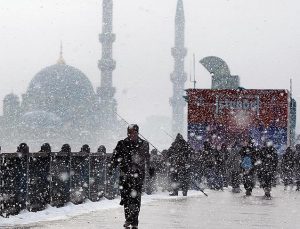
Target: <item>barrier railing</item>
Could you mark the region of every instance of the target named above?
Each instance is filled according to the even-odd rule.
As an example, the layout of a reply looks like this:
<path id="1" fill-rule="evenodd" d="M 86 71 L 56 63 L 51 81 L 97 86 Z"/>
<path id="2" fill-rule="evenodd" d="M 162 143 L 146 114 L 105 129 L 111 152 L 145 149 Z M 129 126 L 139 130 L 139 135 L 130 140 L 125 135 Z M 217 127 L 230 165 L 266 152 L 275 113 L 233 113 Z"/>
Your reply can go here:
<path id="1" fill-rule="evenodd" d="M 18 214 L 21 210 L 26 209 L 33 212 L 42 210 L 46 208 L 47 204 L 57 207 L 64 206 L 67 202 L 71 202 L 75 204 L 81 204 L 87 199 L 94 201 L 98 201 L 104 196 L 110 199 L 115 198 L 119 193 L 117 181 L 118 174 L 109 177 L 107 169 L 110 160 L 110 156 L 106 154 L 106 150 L 104 146 L 100 146 L 97 152 L 90 152 L 89 145 L 84 145 L 79 152 L 72 152 L 70 145 L 64 144 L 60 152 L 51 152 L 51 148 L 49 144 L 43 144 L 40 152 L 30 153 L 29 148 L 25 143 L 22 142 L 15 153 L 0 153 L 0 215 L 4 217 Z"/>

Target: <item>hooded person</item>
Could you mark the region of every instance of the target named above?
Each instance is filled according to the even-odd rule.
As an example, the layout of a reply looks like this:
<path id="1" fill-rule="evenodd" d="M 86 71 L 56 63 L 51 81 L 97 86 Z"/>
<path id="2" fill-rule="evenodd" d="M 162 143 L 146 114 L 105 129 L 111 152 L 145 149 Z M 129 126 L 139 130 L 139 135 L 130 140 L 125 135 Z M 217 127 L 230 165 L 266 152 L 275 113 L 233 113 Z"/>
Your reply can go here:
<path id="1" fill-rule="evenodd" d="M 181 188 L 183 193 L 183 196 L 187 196 L 188 188 L 189 188 L 190 164 L 190 158 L 192 151 L 188 144 L 185 140 L 182 135 L 178 133 L 175 140 L 172 144 L 168 151 L 170 156 L 170 174 L 172 191 L 171 196 L 177 196 L 178 194 L 179 189 Z"/>

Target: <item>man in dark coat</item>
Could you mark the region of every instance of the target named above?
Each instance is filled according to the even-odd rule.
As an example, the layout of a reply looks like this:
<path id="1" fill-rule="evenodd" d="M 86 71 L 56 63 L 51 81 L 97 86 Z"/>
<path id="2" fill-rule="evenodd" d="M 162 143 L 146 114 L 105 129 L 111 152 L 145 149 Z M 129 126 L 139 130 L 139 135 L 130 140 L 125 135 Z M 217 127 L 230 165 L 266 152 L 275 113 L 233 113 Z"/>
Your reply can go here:
<path id="1" fill-rule="evenodd" d="M 173 191 L 170 195 L 172 196 L 176 196 L 178 195 L 178 191 L 181 187 L 182 188 L 183 194 L 183 196 L 187 196 L 188 188 L 189 188 L 190 164 L 190 160 L 191 150 L 188 144 L 184 139 L 182 135 L 178 133 L 175 140 L 172 144 L 168 151 L 169 151 L 171 166 L 170 170 L 171 180 L 171 184 Z"/>
<path id="2" fill-rule="evenodd" d="M 262 188 L 264 189 L 265 193 L 265 197 L 270 198 L 271 194 L 270 195 L 272 185 L 272 181 L 275 176 L 277 170 L 278 160 L 278 156 L 275 148 L 269 143 L 265 143 L 264 147 L 261 149 L 259 157 L 260 162 L 261 166 L 261 176 Z"/>
<path id="3" fill-rule="evenodd" d="M 230 181 L 232 188 L 232 192 L 235 193 L 240 193 L 241 189 L 240 188 L 240 183 L 241 165 L 241 157 L 240 153 L 241 147 L 240 143 L 237 140 L 232 147 L 231 152 L 228 159 L 227 164 L 227 168 L 230 179 Z"/>
<path id="4" fill-rule="evenodd" d="M 246 196 L 250 196 L 254 187 L 255 184 L 254 179 L 255 166 L 256 158 L 256 153 L 257 155 L 256 149 L 255 149 L 253 140 L 250 139 L 247 145 L 241 148 L 240 152 L 241 158 L 241 166 L 243 177 L 243 181 L 244 187 L 246 191 Z"/>
<path id="5" fill-rule="evenodd" d="M 228 187 L 229 182 L 229 178 L 228 167 L 227 165 L 230 154 L 230 153 L 226 144 L 224 142 L 221 146 L 220 152 L 221 154 L 217 159 L 217 165 L 221 166 L 221 175 L 223 178 L 224 187 Z"/>
<path id="6" fill-rule="evenodd" d="M 159 162 L 159 157 L 157 149 L 153 149 L 151 152 L 150 157 L 149 176 L 149 178 L 147 183 L 146 192 L 149 195 L 156 191 L 157 191 L 157 177 L 160 161 Z"/>
<path id="7" fill-rule="evenodd" d="M 119 166 L 120 170 L 120 176 L 119 183 L 121 195 L 121 200 L 120 204 L 124 206 L 125 218 L 126 220 L 123 228 L 127 228 L 138 229 L 138 219 L 140 210 L 141 202 L 141 198 L 142 190 L 146 174 L 146 172 L 149 168 L 149 143 L 139 137 L 139 127 L 135 124 L 128 126 L 127 133 L 128 137 L 123 140 L 119 141 L 113 153 L 110 170 L 111 170 Z"/>
<path id="8" fill-rule="evenodd" d="M 200 161 L 201 161 L 202 168 L 203 174 L 207 181 L 207 184 L 210 189 L 216 189 L 217 184 L 216 183 L 216 152 L 212 147 L 210 143 L 211 142 L 205 141 L 203 144 L 203 150 L 201 153 Z"/>
<path id="9" fill-rule="evenodd" d="M 294 159 L 295 154 L 291 147 L 288 147 L 286 150 L 285 154 L 283 155 L 282 160 L 281 166 L 283 178 L 284 186 L 285 191 L 289 185 L 293 186 L 293 175 L 295 163 L 295 157 Z"/>
<path id="10" fill-rule="evenodd" d="M 296 184 L 297 186 L 296 191 L 300 191 L 300 144 L 297 144 L 295 148 L 296 148 L 295 159 L 295 164 L 294 168 L 295 167 L 294 171 L 295 171 Z"/>

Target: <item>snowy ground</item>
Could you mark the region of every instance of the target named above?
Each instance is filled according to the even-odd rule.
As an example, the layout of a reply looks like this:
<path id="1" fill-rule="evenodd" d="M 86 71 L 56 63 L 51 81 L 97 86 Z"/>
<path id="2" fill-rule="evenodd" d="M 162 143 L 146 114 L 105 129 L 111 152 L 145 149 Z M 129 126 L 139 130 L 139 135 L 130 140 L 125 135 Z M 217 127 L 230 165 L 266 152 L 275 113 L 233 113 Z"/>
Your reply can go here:
<path id="1" fill-rule="evenodd" d="M 189 197 L 170 197 L 165 193 L 157 194 L 150 196 L 143 196 L 143 203 L 140 218 L 140 228 L 143 229 L 161 228 L 166 229 L 175 229 L 224 228 L 237 228 L 241 229 L 248 228 L 300 228 L 300 192 L 290 191 L 283 191 L 283 187 L 279 185 L 272 193 L 274 197 L 271 201 L 262 199 L 263 193 L 261 189 L 255 189 L 252 197 L 244 197 L 244 193 L 238 194 L 232 194 L 230 190 L 220 191 L 213 191 L 207 190 L 208 198 L 196 191 L 189 192 Z M 122 228 L 122 224 L 124 220 L 123 209 L 118 205 L 119 199 L 110 201 L 106 200 L 95 203 L 89 202 L 82 205 L 75 206 L 71 204 L 62 208 L 55 208 L 49 207 L 47 210 L 36 213 L 24 212 L 20 215 L 11 217 L 8 219 L 0 218 L 0 228 L 51 228 L 55 229 L 66 228 L 74 229 L 78 228 L 91 229 L 101 228 L 114 229 Z"/>

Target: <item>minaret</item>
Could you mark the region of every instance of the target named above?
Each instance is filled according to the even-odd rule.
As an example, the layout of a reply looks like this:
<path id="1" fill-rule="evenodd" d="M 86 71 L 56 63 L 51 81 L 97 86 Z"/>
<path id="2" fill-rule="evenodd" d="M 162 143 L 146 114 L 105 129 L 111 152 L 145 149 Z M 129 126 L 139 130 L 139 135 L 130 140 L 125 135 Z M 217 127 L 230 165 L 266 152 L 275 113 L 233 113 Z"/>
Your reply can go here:
<path id="1" fill-rule="evenodd" d="M 103 12 L 102 27 L 102 32 L 99 37 L 100 42 L 102 45 L 102 57 L 98 64 L 98 68 L 100 69 L 101 73 L 101 85 L 98 89 L 97 92 L 100 99 L 100 104 L 101 116 L 102 122 L 104 127 L 110 129 L 117 119 L 116 114 L 116 108 L 117 104 L 115 98 L 114 100 L 115 89 L 112 84 L 112 73 L 116 66 L 116 62 L 112 58 L 113 51 L 112 49 L 113 43 L 115 40 L 115 34 L 112 33 L 113 9 L 113 4 L 112 0 L 103 0 L 103 9 L 102 14 Z"/>
<path id="2" fill-rule="evenodd" d="M 174 58 L 174 70 L 171 76 L 171 80 L 173 84 L 173 95 L 170 99 L 170 103 L 172 107 L 172 132 L 174 137 L 178 133 L 183 133 L 184 117 L 184 113 L 185 101 L 183 97 L 184 95 L 184 85 L 187 79 L 186 73 L 184 71 L 184 59 L 187 53 L 187 49 L 184 47 L 185 35 L 184 36 L 185 28 L 185 21 L 183 4 L 182 0 L 178 0 L 175 21 L 175 46 L 172 50 L 172 55 Z"/>
<path id="3" fill-rule="evenodd" d="M 59 60 L 58 58 L 57 64 L 65 64 L 65 61 L 63 57 L 63 46 L 61 41 L 60 46 L 60 51 Z"/>

